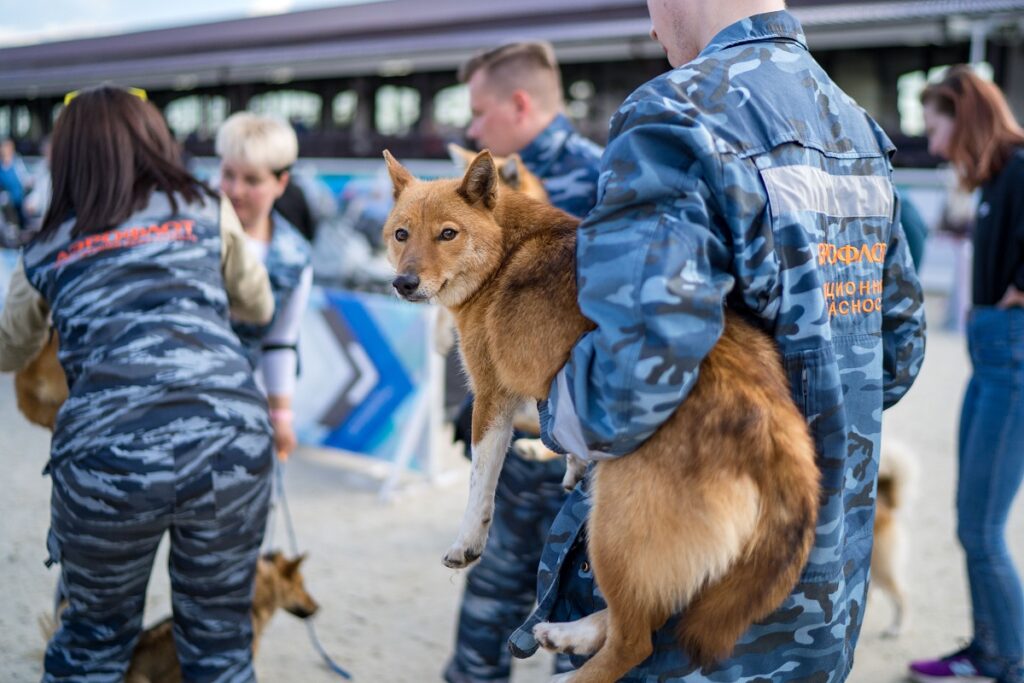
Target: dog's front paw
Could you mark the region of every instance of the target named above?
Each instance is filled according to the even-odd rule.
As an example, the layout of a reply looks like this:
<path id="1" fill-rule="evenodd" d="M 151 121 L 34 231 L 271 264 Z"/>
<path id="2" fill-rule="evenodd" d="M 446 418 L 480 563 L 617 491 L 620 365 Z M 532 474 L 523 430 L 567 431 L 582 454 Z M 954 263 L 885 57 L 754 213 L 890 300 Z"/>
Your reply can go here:
<path id="1" fill-rule="evenodd" d="M 570 683 L 575 677 L 575 672 L 566 672 L 568 673 L 559 674 L 554 676 L 550 679 L 550 683 Z"/>
<path id="2" fill-rule="evenodd" d="M 455 544 L 447 551 L 442 560 L 444 565 L 453 569 L 461 569 L 469 566 L 479 559 L 483 549 L 482 544 L 479 546 L 466 546 L 459 544 Z"/>
<path id="3" fill-rule="evenodd" d="M 899 638 L 902 634 L 902 626 L 899 624 L 890 624 L 881 634 L 882 639 L 894 639 Z"/>
<path id="4" fill-rule="evenodd" d="M 512 445 L 512 450 L 524 460 L 536 462 L 547 462 L 561 457 L 559 454 L 547 448 L 540 439 L 522 438 L 515 440 Z"/>
<path id="5" fill-rule="evenodd" d="M 578 653 L 575 648 L 571 638 L 568 638 L 563 624 L 555 624 L 547 622 L 543 622 L 536 625 L 533 629 L 533 634 L 538 643 L 545 649 L 554 652 L 570 655 L 587 653 Z"/>

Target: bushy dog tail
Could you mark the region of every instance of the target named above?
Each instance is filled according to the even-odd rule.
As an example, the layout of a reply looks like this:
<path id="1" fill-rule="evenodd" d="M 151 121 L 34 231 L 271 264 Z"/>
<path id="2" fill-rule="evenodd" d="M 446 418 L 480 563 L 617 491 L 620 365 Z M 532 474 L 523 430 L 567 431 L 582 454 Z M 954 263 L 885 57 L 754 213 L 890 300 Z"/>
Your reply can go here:
<path id="1" fill-rule="evenodd" d="M 912 451 L 903 443 L 894 439 L 884 439 L 881 451 L 878 480 L 877 498 L 887 503 L 892 510 L 897 510 L 904 506 L 909 492 L 916 475 L 916 460 Z"/>
<path id="2" fill-rule="evenodd" d="M 773 407 L 775 414 L 772 444 L 759 486 L 761 498 L 758 523 L 744 553 L 722 578 L 703 589 L 684 610 L 677 632 L 681 645 L 695 663 L 705 667 L 728 656 L 743 633 L 754 623 L 777 609 L 795 586 L 806 563 L 814 542 L 819 501 L 820 475 L 815 462 L 815 449 L 804 418 L 792 403 Z"/>

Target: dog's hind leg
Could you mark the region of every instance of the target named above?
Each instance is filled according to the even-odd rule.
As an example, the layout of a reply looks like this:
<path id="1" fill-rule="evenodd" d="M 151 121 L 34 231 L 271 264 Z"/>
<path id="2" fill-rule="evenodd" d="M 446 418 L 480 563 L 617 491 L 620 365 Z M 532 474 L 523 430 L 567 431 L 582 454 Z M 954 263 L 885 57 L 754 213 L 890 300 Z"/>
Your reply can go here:
<path id="1" fill-rule="evenodd" d="M 880 524 L 876 524 L 875 541 L 871 562 L 872 590 L 881 590 L 891 600 L 894 612 L 890 623 L 882 633 L 882 638 L 894 638 L 900 636 L 905 625 L 906 603 L 905 593 L 902 589 L 900 551 L 902 540 L 892 517 Z"/>
<path id="2" fill-rule="evenodd" d="M 677 453 L 655 448 L 598 464 L 593 481 L 593 501 L 588 530 L 588 550 L 596 581 L 608 604 L 607 629 L 604 645 L 572 678 L 573 683 L 614 683 L 648 656 L 652 650 L 652 632 L 663 626 L 669 617 L 687 604 L 707 583 L 721 577 L 741 556 L 757 524 L 760 499 L 755 482 L 744 476 L 697 478 L 681 476 Z"/>
<path id="3" fill-rule="evenodd" d="M 480 391 L 475 397 L 473 409 L 472 442 L 472 460 L 469 498 L 456 541 L 444 556 L 443 563 L 450 568 L 464 568 L 479 558 L 483 551 L 493 515 L 495 490 L 512 434 L 512 420 L 518 402 L 508 396 Z"/>

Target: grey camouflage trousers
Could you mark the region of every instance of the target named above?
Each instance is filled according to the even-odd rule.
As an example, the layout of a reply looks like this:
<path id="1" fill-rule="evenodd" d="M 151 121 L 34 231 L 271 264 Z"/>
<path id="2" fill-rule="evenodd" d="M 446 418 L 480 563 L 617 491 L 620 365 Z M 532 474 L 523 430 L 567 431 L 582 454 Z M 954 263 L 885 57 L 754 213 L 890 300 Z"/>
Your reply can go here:
<path id="1" fill-rule="evenodd" d="M 121 683 L 141 629 L 147 584 L 159 542 L 166 531 L 170 534 L 169 568 L 174 616 L 174 637 L 184 680 L 196 683 L 240 683 L 253 681 L 251 608 L 255 565 L 265 528 L 271 490 L 272 442 L 269 433 L 222 430 L 179 439 L 168 447 L 134 444 L 135 449 L 109 449 L 57 464 L 52 468 L 51 529 L 48 537 L 49 563 L 61 563 L 61 590 L 68 603 L 46 651 L 44 682 L 69 681 L 84 683 Z"/>

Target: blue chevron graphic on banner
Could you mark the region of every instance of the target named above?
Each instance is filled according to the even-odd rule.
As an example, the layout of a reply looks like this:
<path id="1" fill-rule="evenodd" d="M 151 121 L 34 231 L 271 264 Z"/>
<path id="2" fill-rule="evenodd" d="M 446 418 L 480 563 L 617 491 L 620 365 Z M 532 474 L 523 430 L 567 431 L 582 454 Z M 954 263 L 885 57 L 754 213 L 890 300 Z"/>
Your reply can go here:
<path id="1" fill-rule="evenodd" d="M 324 445 L 356 452 L 370 452 L 380 439 L 394 412 L 414 390 L 412 381 L 401 362 L 391 350 L 389 343 L 367 311 L 363 303 L 356 298 L 343 292 L 335 290 L 326 292 L 327 299 L 331 306 L 340 313 L 341 319 L 358 341 L 375 367 L 378 374 L 378 381 L 363 400 L 347 415 L 343 422 L 330 432 L 323 441 Z"/>

